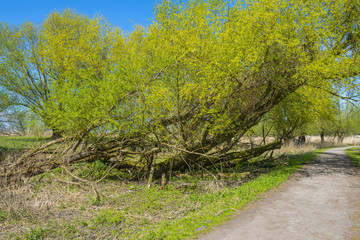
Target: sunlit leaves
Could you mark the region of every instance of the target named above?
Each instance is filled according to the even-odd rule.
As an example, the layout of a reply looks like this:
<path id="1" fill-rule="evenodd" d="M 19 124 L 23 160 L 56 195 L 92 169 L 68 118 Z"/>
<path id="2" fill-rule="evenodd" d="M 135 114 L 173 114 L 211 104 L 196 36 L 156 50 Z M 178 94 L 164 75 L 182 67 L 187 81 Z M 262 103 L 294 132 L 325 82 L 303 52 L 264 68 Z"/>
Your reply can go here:
<path id="1" fill-rule="evenodd" d="M 166 0 L 156 6 L 154 21 L 147 27 L 136 27 L 134 31 L 126 35 L 99 17 L 92 18 L 67 10 L 50 14 L 43 24 L 36 26 L 28 22 L 19 27 L 1 26 L 1 39 L 0 84 L 20 97 L 25 105 L 41 116 L 49 127 L 58 129 L 65 134 L 90 130 L 104 124 L 110 133 L 128 133 L 137 131 L 147 134 L 149 138 L 163 134 L 166 139 L 173 137 L 176 141 L 188 144 L 213 139 L 220 135 L 240 135 L 259 122 L 262 117 L 281 103 L 276 111 L 282 108 L 294 117 L 300 115 L 305 119 L 319 114 L 327 103 L 319 98 L 311 98 L 315 91 L 331 91 L 334 86 L 350 86 L 347 76 L 358 76 L 359 67 L 358 60 L 358 4 L 351 1 L 300 1 L 290 0 L 226 1 L 210 0 L 206 1 L 192 0 L 182 2 Z M 288 97 L 288 102 L 281 102 Z"/>

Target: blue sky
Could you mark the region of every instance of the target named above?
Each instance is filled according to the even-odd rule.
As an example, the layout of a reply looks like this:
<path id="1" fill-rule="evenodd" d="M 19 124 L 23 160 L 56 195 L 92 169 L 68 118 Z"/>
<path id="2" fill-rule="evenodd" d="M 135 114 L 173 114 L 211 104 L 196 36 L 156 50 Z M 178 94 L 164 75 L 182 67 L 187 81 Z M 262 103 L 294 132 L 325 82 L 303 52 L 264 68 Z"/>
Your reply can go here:
<path id="1" fill-rule="evenodd" d="M 77 12 L 92 17 L 97 14 L 104 16 L 109 22 L 125 31 L 130 31 L 134 28 L 134 24 L 146 26 L 153 17 L 153 9 L 155 5 L 160 0 L 101 0 L 97 1 L 93 0 L 32 0 L 2 0 L 0 10 L 0 22 L 6 22 L 13 25 L 18 25 L 28 20 L 36 24 L 39 24 L 45 20 L 48 14 L 54 11 L 61 11 L 67 8 L 71 8 Z"/>

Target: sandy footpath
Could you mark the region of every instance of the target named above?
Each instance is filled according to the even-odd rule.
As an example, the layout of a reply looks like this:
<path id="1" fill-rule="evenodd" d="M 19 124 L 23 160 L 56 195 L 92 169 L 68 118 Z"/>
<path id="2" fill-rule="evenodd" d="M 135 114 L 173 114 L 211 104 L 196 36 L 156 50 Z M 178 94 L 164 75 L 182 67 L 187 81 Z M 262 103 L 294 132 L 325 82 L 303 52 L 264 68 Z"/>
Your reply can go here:
<path id="1" fill-rule="evenodd" d="M 201 237 L 202 240 L 228 240 L 232 239 L 237 240 L 244 239 L 249 240 L 272 239 L 277 240 L 284 239 L 288 240 L 301 239 L 352 239 L 354 235 L 352 231 L 354 224 L 353 220 L 355 219 L 359 210 L 360 182 L 360 171 L 349 160 L 344 152 L 345 148 L 334 148 L 325 152 L 314 161 L 300 170 L 286 183 L 281 186 L 267 197 L 239 212 L 235 218 L 214 230 L 208 234 Z"/>

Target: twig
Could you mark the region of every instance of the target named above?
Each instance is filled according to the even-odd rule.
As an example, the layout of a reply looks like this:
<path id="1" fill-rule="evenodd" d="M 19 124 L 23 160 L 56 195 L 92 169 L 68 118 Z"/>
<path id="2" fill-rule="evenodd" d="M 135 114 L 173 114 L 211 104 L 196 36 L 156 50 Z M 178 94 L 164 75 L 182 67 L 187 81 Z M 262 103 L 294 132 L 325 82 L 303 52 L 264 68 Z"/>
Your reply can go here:
<path id="1" fill-rule="evenodd" d="M 56 179 L 61 182 L 67 183 L 68 184 L 80 185 L 82 184 L 78 183 L 70 181 L 64 180 L 59 178 L 54 174 L 50 171 L 49 170 L 50 175 Z"/>
<path id="2" fill-rule="evenodd" d="M 95 183 L 99 183 L 100 182 L 108 176 L 113 168 L 116 168 L 114 167 L 118 165 L 118 163 L 116 162 L 112 165 L 114 166 L 109 167 L 108 171 L 107 172 L 102 178 L 95 182 Z"/>

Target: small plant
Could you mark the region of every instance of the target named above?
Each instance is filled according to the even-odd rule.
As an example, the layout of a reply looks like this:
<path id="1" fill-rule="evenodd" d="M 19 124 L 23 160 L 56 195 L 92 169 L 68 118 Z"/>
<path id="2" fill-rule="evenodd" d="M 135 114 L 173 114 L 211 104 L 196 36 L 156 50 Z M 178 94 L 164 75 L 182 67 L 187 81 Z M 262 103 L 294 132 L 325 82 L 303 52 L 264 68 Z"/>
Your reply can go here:
<path id="1" fill-rule="evenodd" d="M 66 209 L 67 208 L 67 204 L 63 203 L 61 203 L 59 207 L 59 209 Z"/>
<path id="2" fill-rule="evenodd" d="M 35 228 L 30 228 L 28 232 L 25 233 L 24 238 L 27 240 L 40 240 L 44 239 L 44 238 L 46 234 L 46 229 L 45 229 L 41 227 L 37 227 Z"/>
<path id="3" fill-rule="evenodd" d="M 9 217 L 10 217 L 15 220 L 18 221 L 22 218 L 21 212 L 16 210 L 12 208 L 11 208 L 9 212 Z"/>
<path id="4" fill-rule="evenodd" d="M 118 224 L 125 221 L 125 219 L 123 215 L 119 212 L 110 210 L 103 210 L 105 211 L 101 211 L 99 215 L 92 220 L 97 224 L 103 224 L 107 225 Z"/>
<path id="5" fill-rule="evenodd" d="M 6 220 L 5 213 L 0 211 L 0 222 L 4 222 Z"/>
<path id="6" fill-rule="evenodd" d="M 66 223 L 64 226 L 64 227 L 66 231 L 66 233 L 71 234 L 73 234 L 77 232 L 76 226 L 72 223 Z"/>
<path id="7" fill-rule="evenodd" d="M 85 221 L 80 221 L 80 225 L 84 227 L 88 226 L 88 223 Z"/>
<path id="8" fill-rule="evenodd" d="M 101 201 L 99 196 L 88 196 L 90 205 L 93 206 L 99 206 Z"/>
<path id="9" fill-rule="evenodd" d="M 100 179 L 105 175 L 106 175 L 108 170 L 108 166 L 99 160 L 91 163 L 83 163 L 80 168 L 81 170 L 78 175 L 79 177 L 95 181 Z"/>

